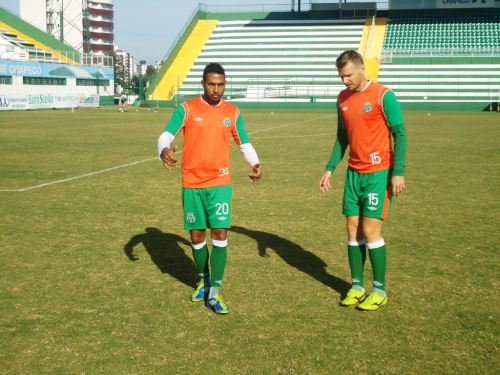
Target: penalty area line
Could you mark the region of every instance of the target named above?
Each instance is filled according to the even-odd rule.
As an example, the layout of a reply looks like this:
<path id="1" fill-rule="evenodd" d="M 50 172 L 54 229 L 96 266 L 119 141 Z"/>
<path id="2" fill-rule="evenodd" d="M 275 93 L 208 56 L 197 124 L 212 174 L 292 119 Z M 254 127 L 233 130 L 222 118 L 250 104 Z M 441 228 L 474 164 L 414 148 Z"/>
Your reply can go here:
<path id="1" fill-rule="evenodd" d="M 109 168 L 102 170 L 89 173 L 65 179 L 53 181 L 29 187 L 17 189 L 0 189 L 0 192 L 22 192 L 30 190 L 48 186 L 60 183 L 68 182 L 74 180 L 91 176 L 111 171 L 118 169 L 123 168 L 142 163 L 153 160 L 158 159 L 156 156 L 155 158 L 151 158 L 138 161 L 130 163 Z"/>

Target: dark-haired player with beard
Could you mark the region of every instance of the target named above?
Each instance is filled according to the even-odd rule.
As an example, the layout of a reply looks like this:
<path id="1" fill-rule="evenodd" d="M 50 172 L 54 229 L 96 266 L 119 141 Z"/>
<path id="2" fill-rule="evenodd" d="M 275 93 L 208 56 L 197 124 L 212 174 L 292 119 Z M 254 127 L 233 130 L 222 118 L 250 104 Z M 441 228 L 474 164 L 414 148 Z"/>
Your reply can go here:
<path id="1" fill-rule="evenodd" d="M 259 158 L 248 137 L 243 118 L 238 108 L 222 99 L 226 83 L 225 70 L 217 63 L 210 63 L 205 67 L 201 83 L 204 89 L 202 96 L 184 102 L 177 108 L 158 141 L 158 153 L 167 170 L 178 163 L 174 154 L 178 146 L 171 147 L 173 140 L 180 132 L 184 133 L 182 164 L 182 197 L 184 216 L 184 229 L 189 230 L 193 257 L 201 280 L 190 298 L 193 302 L 206 301 L 206 305 L 218 314 L 225 314 L 229 311 L 220 293 L 221 286 L 227 262 L 227 234 L 231 224 L 232 204 L 231 166 L 229 156 L 230 139 L 233 138 L 243 154 L 244 159 L 252 169 L 249 176 L 252 183 L 257 183 L 262 175 Z M 210 255 L 206 241 L 206 228 L 211 229 L 212 250 Z"/>

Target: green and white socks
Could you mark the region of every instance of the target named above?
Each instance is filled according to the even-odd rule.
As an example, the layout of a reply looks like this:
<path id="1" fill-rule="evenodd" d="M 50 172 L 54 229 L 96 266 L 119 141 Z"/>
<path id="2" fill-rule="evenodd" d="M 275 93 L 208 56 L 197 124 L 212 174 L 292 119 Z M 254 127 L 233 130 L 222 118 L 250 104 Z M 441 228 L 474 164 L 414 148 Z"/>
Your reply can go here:
<path id="1" fill-rule="evenodd" d="M 385 296 L 385 283 L 387 263 L 387 251 L 383 237 L 381 240 L 371 243 L 365 243 L 365 240 L 355 241 L 348 241 L 348 255 L 351 272 L 352 284 L 352 289 L 359 291 L 364 291 L 364 266 L 366 259 L 366 248 L 368 248 L 369 255 L 372 266 L 374 282 L 372 292 L 378 292 L 382 297 Z"/>
<path id="2" fill-rule="evenodd" d="M 212 252 L 210 259 L 211 277 L 211 285 L 209 294 L 209 298 L 215 297 L 219 292 L 222 282 L 227 262 L 227 244 L 228 242 L 227 239 L 222 241 L 220 240 L 212 240 L 213 247 Z"/>
<path id="3" fill-rule="evenodd" d="M 209 255 L 208 248 L 205 240 L 201 243 L 197 244 L 191 244 L 193 257 L 198 273 L 200 277 L 200 281 L 204 283 L 206 286 L 210 286 L 209 267 Z"/>
<path id="4" fill-rule="evenodd" d="M 367 243 L 369 254 L 370 259 L 372 266 L 373 271 L 374 285 L 371 293 L 378 292 L 383 298 L 386 294 L 385 289 L 386 278 L 387 258 L 387 252 L 384 240 L 382 239 L 373 243 Z"/>
<path id="5" fill-rule="evenodd" d="M 362 292 L 364 289 L 364 266 L 366 259 L 366 250 L 365 239 L 360 241 L 348 241 L 348 255 L 351 272 L 352 283 L 352 287 L 354 290 Z"/>
<path id="6" fill-rule="evenodd" d="M 209 298 L 215 297 L 219 293 L 223 278 L 227 262 L 227 239 L 222 241 L 218 240 L 212 240 L 213 247 L 211 256 L 210 257 L 206 241 L 199 244 L 191 244 L 193 257 L 200 279 L 206 286 L 210 286 Z M 210 268 L 211 272 L 212 277 L 210 277 Z"/>

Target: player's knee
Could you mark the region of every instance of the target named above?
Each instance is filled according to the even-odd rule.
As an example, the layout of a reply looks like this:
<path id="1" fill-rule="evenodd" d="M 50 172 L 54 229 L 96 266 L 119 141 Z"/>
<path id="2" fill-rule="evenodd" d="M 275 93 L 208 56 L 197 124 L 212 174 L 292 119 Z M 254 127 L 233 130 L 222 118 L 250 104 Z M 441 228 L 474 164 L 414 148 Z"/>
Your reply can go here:
<path id="1" fill-rule="evenodd" d="M 190 238 L 192 243 L 194 244 L 198 244 L 204 242 L 206 239 L 206 231 L 195 230 L 191 230 L 193 231 L 190 231 Z"/>
<path id="2" fill-rule="evenodd" d="M 379 230 L 376 228 L 363 228 L 363 234 L 366 241 L 368 243 L 376 242 L 382 239 L 382 235 L 381 230 Z"/>
<path id="3" fill-rule="evenodd" d="M 214 228 L 213 230 L 212 228 L 211 235 L 213 240 L 223 241 L 227 240 L 227 229 L 221 228 Z"/>

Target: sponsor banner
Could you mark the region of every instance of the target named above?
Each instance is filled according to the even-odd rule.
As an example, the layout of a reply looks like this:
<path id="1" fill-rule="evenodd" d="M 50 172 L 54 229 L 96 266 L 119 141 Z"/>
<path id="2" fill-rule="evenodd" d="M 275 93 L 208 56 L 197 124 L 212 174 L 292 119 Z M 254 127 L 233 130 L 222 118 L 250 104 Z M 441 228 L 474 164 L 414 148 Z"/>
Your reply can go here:
<path id="1" fill-rule="evenodd" d="M 28 109 L 39 109 L 62 108 L 66 108 L 77 107 L 78 99 L 76 95 L 69 95 L 47 94 L 38 94 L 34 95 L 28 95 Z"/>
<path id="2" fill-rule="evenodd" d="M 1 45 L 2 41 L 0 38 L 0 56 L 3 56 L 4 59 L 15 60 L 22 60 L 27 61 L 28 59 L 28 53 L 20 48 L 16 46 L 9 44 L 2 44 Z M 3 42 L 6 43 L 8 42 Z"/>
<path id="3" fill-rule="evenodd" d="M 28 96 L 26 95 L 0 95 L 0 110 L 26 110 L 29 108 L 28 105 Z"/>
<path id="4" fill-rule="evenodd" d="M 0 75 L 9 76 L 13 76 L 55 78 L 68 78 L 89 79 L 114 80 L 114 75 L 113 68 L 111 67 L 88 66 L 78 65 L 72 65 L 52 63 L 26 62 L 22 61 L 4 60 L 0 60 Z"/>
<path id="5" fill-rule="evenodd" d="M 78 96 L 76 95 L 45 94 L 38 94 L 34 95 L 28 95 L 28 109 L 42 109 L 65 108 L 72 108 L 78 106 Z"/>
<path id="6" fill-rule="evenodd" d="M 53 95 L 54 99 L 55 107 L 52 108 L 72 108 L 77 107 L 78 103 L 78 99 L 77 95 L 63 95 L 55 94 Z"/>
<path id="7" fill-rule="evenodd" d="M 78 106 L 81 107 L 99 107 L 99 95 L 95 94 L 91 95 L 78 94 Z"/>
<path id="8" fill-rule="evenodd" d="M 79 95 L 39 94 L 33 95 L 27 94 L 29 95 L 0 95 L 0 110 L 21 110 L 38 109 L 71 108 L 77 108 L 79 106 Z M 96 94 L 97 100 L 97 105 L 99 102 L 99 98 Z M 86 105 L 90 107 L 94 105 Z"/>
<path id="9" fill-rule="evenodd" d="M 495 8 L 495 0 L 436 0 L 436 8 L 452 9 L 459 8 Z"/>

